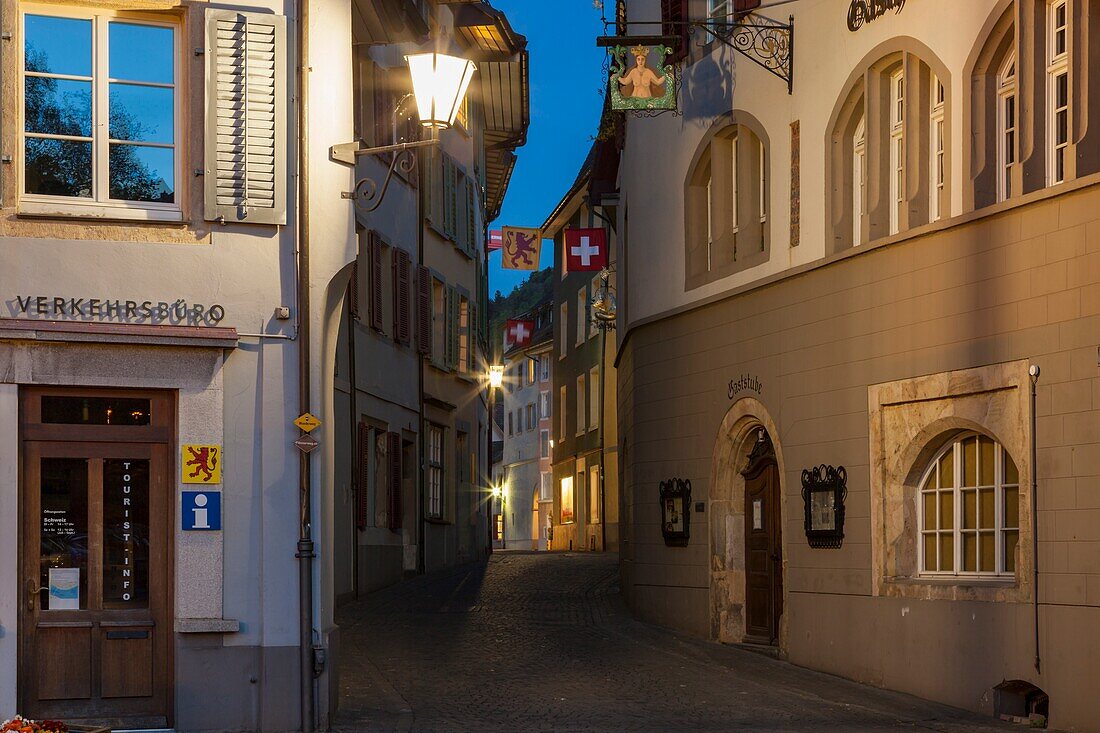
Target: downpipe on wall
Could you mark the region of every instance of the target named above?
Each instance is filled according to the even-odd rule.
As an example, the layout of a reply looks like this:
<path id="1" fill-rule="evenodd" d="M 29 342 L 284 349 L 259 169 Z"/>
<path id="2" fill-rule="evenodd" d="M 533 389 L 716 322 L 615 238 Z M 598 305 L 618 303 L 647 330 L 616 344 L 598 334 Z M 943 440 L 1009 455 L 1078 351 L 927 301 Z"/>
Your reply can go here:
<path id="1" fill-rule="evenodd" d="M 1037 478 L 1038 467 L 1037 458 L 1037 384 L 1041 371 L 1039 366 L 1032 364 L 1029 369 L 1031 392 L 1031 473 L 1032 480 L 1031 495 L 1032 535 L 1033 586 L 1034 655 L 1034 664 L 1036 672 L 1041 674 L 1040 635 L 1039 614 L 1039 580 L 1037 494 L 1038 485 Z"/>

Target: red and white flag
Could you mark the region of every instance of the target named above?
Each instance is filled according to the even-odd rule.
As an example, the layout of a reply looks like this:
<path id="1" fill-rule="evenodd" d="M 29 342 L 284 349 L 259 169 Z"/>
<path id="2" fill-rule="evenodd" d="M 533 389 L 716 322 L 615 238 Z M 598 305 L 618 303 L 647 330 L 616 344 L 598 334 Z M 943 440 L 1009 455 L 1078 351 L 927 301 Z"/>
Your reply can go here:
<path id="1" fill-rule="evenodd" d="M 535 328 L 535 322 L 530 320 L 510 319 L 506 321 L 504 333 L 504 346 L 506 350 L 527 345 L 530 341 Z"/>
<path id="2" fill-rule="evenodd" d="M 599 228 L 586 228 L 584 229 L 566 229 L 565 235 L 567 266 L 568 272 L 583 271 L 598 271 L 607 267 L 608 259 L 605 229 Z"/>
<path id="3" fill-rule="evenodd" d="M 492 251 L 502 249 L 503 245 L 503 237 L 502 230 L 491 230 L 489 233 L 488 251 Z"/>

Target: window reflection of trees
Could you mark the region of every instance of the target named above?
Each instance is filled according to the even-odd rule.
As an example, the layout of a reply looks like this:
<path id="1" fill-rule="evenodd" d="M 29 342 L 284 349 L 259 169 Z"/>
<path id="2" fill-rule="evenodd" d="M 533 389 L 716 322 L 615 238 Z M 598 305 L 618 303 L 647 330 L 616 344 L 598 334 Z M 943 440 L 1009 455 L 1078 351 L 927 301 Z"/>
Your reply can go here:
<path id="1" fill-rule="evenodd" d="M 26 192 L 33 194 L 87 198 L 92 197 L 92 142 L 27 136 L 25 158 Z M 27 76 L 24 101 L 25 130 L 32 133 L 71 137 L 90 137 L 92 116 L 90 82 L 74 82 L 53 77 Z M 108 158 L 111 199 L 172 204 L 175 199 L 173 185 L 142 161 L 135 146 L 110 144 Z M 109 128 L 115 140 L 144 140 L 154 131 L 119 105 L 110 105 Z M 26 71 L 47 74 L 52 73 L 45 52 L 36 49 L 28 41 L 26 53 Z M 88 87 L 88 92 L 80 92 L 78 87 Z"/>

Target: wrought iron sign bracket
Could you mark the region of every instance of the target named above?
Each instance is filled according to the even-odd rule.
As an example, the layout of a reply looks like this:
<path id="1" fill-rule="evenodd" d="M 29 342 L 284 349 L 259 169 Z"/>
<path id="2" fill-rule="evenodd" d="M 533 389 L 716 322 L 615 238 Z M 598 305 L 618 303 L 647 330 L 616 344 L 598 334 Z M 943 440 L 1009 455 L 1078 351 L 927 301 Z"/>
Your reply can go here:
<path id="1" fill-rule="evenodd" d="M 330 159 L 335 162 L 354 167 L 357 157 L 393 153 L 387 174 L 380 189 L 373 178 L 365 177 L 358 180 L 353 191 L 340 193 L 343 199 L 353 200 L 362 213 L 369 213 L 377 209 L 384 198 L 395 171 L 399 165 L 403 174 L 410 174 L 417 162 L 413 149 L 438 145 L 439 139 L 433 139 L 369 148 L 361 148 L 359 141 L 330 146 Z"/>
<path id="2" fill-rule="evenodd" d="M 734 22 L 704 21 L 693 21 L 688 24 L 693 35 L 699 28 L 715 39 L 731 48 L 787 83 L 788 94 L 793 93 L 794 51 L 794 15 L 789 16 L 787 24 L 755 14 Z"/>

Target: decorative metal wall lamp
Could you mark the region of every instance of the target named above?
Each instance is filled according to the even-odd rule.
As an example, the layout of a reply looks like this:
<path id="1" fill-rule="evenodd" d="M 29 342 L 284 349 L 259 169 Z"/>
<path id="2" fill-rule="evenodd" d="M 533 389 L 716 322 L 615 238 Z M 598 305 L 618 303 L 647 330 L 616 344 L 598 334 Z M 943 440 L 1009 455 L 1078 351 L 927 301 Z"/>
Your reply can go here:
<path id="1" fill-rule="evenodd" d="M 805 506 L 805 530 L 809 546 L 816 548 L 838 548 L 842 546 L 845 511 L 844 504 L 847 492 L 846 482 L 847 478 L 846 470 L 843 466 L 837 467 L 824 465 L 801 471 L 802 493 Z"/>
<path id="2" fill-rule="evenodd" d="M 691 485 L 690 480 L 674 478 L 660 483 L 660 496 L 662 523 L 662 533 L 667 546 L 686 546 L 689 540 L 690 532 L 690 517 Z"/>

